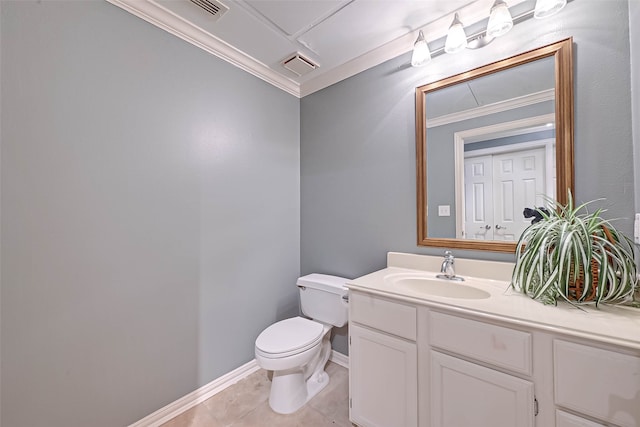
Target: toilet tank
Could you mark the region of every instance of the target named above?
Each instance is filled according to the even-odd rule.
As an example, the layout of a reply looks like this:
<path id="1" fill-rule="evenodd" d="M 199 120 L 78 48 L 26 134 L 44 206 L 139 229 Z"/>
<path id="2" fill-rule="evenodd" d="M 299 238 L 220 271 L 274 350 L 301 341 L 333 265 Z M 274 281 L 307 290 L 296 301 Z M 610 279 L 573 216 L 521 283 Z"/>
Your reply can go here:
<path id="1" fill-rule="evenodd" d="M 299 287 L 301 308 L 304 315 L 312 319 L 320 322 L 338 327 L 345 325 L 348 319 L 348 301 L 347 296 L 348 290 L 344 285 L 349 279 L 341 277 L 314 273 L 299 278 L 296 285 Z"/>

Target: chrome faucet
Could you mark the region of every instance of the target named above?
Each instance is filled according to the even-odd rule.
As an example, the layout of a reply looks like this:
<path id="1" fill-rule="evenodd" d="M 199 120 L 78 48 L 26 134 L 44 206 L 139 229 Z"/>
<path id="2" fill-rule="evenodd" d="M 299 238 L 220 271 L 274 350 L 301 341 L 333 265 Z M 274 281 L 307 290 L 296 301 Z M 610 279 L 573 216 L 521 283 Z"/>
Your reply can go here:
<path id="1" fill-rule="evenodd" d="M 464 281 L 463 278 L 455 275 L 454 264 L 455 260 L 452 252 L 447 250 L 444 255 L 445 257 L 442 263 L 441 268 L 441 273 L 435 277 L 442 279 L 460 281 Z"/>
<path id="2" fill-rule="evenodd" d="M 454 257 L 451 251 L 445 251 L 445 258 L 442 264 L 441 269 L 441 273 L 447 277 L 448 278 L 454 277 L 455 276 L 454 265 Z"/>

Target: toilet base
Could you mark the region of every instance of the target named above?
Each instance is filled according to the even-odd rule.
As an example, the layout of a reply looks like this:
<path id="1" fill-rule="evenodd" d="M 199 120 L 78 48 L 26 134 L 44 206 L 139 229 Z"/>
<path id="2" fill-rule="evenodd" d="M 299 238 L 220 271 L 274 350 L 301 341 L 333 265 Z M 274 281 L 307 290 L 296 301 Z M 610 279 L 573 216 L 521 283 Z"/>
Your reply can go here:
<path id="1" fill-rule="evenodd" d="M 330 380 L 329 375 L 323 370 L 328 360 L 331 352 L 330 333 L 331 328 L 327 327 L 323 337 L 320 350 L 309 364 L 288 370 L 274 371 L 272 381 L 269 399 L 269 405 L 274 412 L 282 414 L 290 414 L 295 412 L 327 386 Z"/>
<path id="2" fill-rule="evenodd" d="M 301 369 L 288 371 L 277 371 L 273 373 L 272 382 L 269 399 L 269 405 L 274 412 L 282 414 L 290 414 L 295 412 L 299 409 L 329 384 L 330 378 L 328 374 L 323 370 L 313 375 L 305 381 L 303 371 Z"/>

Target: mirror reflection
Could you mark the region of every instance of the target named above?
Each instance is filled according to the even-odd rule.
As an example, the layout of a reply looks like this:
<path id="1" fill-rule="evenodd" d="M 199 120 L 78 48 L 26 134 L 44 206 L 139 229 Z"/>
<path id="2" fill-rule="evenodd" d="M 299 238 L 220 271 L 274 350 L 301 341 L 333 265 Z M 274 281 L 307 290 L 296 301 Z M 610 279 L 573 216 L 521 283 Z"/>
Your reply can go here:
<path id="1" fill-rule="evenodd" d="M 426 95 L 427 181 L 427 192 L 429 196 L 428 225 L 428 237 L 435 237 L 515 241 L 530 222 L 522 214 L 525 207 L 533 208 L 544 204 L 543 195 L 554 198 L 555 150 L 554 58 L 545 58 L 534 62 L 431 92 Z M 443 211 L 443 206 L 449 210 L 449 217 Z"/>
<path id="2" fill-rule="evenodd" d="M 573 171 L 572 154 L 572 127 L 566 113 L 572 109 L 572 95 L 566 84 L 571 78 L 557 71 L 566 72 L 566 50 L 571 51 L 571 41 L 567 40 L 456 76 L 418 88 L 416 94 L 418 171 L 418 243 L 424 245 L 507 251 L 512 251 L 521 233 L 531 222 L 531 211 L 548 204 L 546 197 L 563 202 L 567 188 L 572 188 Z"/>

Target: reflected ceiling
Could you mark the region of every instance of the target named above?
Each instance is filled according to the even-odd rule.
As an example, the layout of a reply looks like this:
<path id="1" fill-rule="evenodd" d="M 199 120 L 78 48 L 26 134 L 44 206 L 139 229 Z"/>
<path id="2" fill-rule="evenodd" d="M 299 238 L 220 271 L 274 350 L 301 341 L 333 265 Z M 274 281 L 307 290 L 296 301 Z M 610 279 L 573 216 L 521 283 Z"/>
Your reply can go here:
<path id="1" fill-rule="evenodd" d="M 507 99 L 511 99 L 555 88 L 554 75 L 546 70 L 553 69 L 553 56 L 519 66 L 517 73 L 508 73 L 492 74 L 471 80 L 462 84 L 453 85 L 430 93 L 426 114 L 428 120 L 454 113 L 492 104 Z"/>

